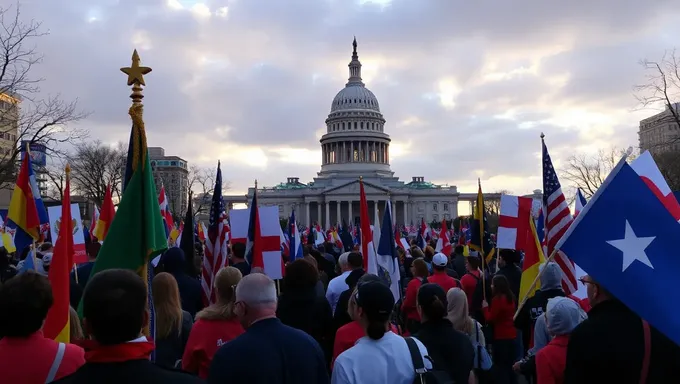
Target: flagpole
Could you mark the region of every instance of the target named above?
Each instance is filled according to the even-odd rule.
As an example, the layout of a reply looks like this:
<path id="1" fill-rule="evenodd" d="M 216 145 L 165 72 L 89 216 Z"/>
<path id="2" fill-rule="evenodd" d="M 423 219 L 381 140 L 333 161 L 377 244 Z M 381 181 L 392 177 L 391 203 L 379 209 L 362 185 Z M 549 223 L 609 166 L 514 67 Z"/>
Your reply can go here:
<path id="1" fill-rule="evenodd" d="M 539 272 L 527 292 L 532 292 L 535 288 L 540 278 L 543 274 L 547 268 L 543 267 Z M 514 316 L 512 320 L 516 319 L 516 318 L 523 307 L 526 303 L 529 297 L 528 293 L 522 300 L 519 304 Z M 558 251 L 558 249 L 554 249 L 547 260 L 546 259 L 545 265 L 551 262 L 554 258 Z"/>

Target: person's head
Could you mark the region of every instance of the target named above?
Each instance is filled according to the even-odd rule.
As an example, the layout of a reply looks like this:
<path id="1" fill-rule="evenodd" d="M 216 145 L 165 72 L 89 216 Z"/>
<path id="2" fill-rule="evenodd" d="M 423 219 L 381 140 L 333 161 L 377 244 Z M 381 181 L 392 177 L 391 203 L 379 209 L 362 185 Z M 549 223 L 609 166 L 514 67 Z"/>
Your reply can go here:
<path id="1" fill-rule="evenodd" d="M 466 293 L 461 288 L 450 288 L 446 295 L 447 305 L 447 317 L 451 322 L 456 330 L 469 334 L 471 333 L 471 320 L 469 316 L 468 302 Z"/>
<path id="2" fill-rule="evenodd" d="M 417 278 L 424 278 L 428 276 L 429 272 L 427 264 L 423 258 L 417 258 L 412 261 L 411 266 L 411 271 L 413 276 Z"/>
<path id="3" fill-rule="evenodd" d="M 463 255 L 464 253 L 464 249 L 465 249 L 463 245 L 456 245 L 454 249 L 454 253 L 457 255 Z"/>
<path id="4" fill-rule="evenodd" d="M 42 262 L 43 270 L 47 273 L 48 273 L 50 268 L 53 257 L 53 253 L 45 253 L 44 255 L 43 253 Z"/>
<path id="5" fill-rule="evenodd" d="M 276 287 L 274 281 L 263 273 L 251 273 L 243 278 L 238 284 L 236 288 L 236 295 L 235 312 L 240 322 L 244 328 L 248 327 L 254 322 L 263 319 L 276 317 L 277 299 Z"/>
<path id="6" fill-rule="evenodd" d="M 88 245 L 87 249 L 87 253 L 88 257 L 91 261 L 97 260 L 96 259 L 101 248 L 101 244 L 98 242 L 92 242 Z"/>
<path id="7" fill-rule="evenodd" d="M 438 321 L 444 318 L 447 314 L 447 307 L 446 294 L 439 284 L 429 283 L 421 285 L 417 294 L 417 303 L 416 307 L 418 313 L 421 317 L 421 322 L 432 321 Z"/>
<path id="8" fill-rule="evenodd" d="M 348 314 L 352 320 L 359 320 L 360 315 L 357 311 L 356 299 L 355 299 L 358 287 L 359 284 L 363 284 L 371 282 L 376 282 L 383 283 L 382 279 L 376 275 L 372 274 L 365 274 L 360 277 L 354 287 L 352 287 L 352 293 L 349 299 L 348 304 Z"/>
<path id="9" fill-rule="evenodd" d="M 555 336 L 564 335 L 569 335 L 577 325 L 587 318 L 587 316 L 578 303 L 571 299 L 566 297 L 556 297 L 548 300 L 545 315 L 546 324 L 550 333 Z"/>
<path id="10" fill-rule="evenodd" d="M 448 260 L 447 256 L 442 253 L 438 253 L 436 254 L 435 254 L 432 260 L 432 264 L 434 271 L 442 272 L 446 270 L 448 264 Z"/>
<path id="11" fill-rule="evenodd" d="M 425 259 L 425 256 L 423 252 L 419 247 L 415 246 L 413 247 L 412 247 L 410 252 L 412 256 L 414 259 L 421 258 Z"/>
<path id="12" fill-rule="evenodd" d="M 310 290 L 315 288 L 319 279 L 318 269 L 314 265 L 308 261 L 303 259 L 297 259 L 285 267 L 285 275 L 283 281 L 286 292 L 297 292 Z"/>
<path id="13" fill-rule="evenodd" d="M 435 253 L 434 248 L 431 246 L 429 245 L 425 247 L 424 254 L 425 257 L 424 257 L 426 261 L 431 262 Z"/>
<path id="14" fill-rule="evenodd" d="M 109 269 L 94 274 L 89 280 L 84 292 L 82 300 L 83 312 L 83 323 L 86 334 L 90 336 L 99 343 L 103 345 L 114 345 L 124 343 L 139 337 L 143 328 L 149 322 L 149 316 L 147 300 L 147 288 L 143 279 L 131 270 L 119 269 Z"/>
<path id="15" fill-rule="evenodd" d="M 160 263 L 162 266 L 163 271 L 173 274 L 179 273 L 183 273 L 186 267 L 186 261 L 184 252 L 181 248 L 177 247 L 170 248 L 161 256 Z"/>
<path id="16" fill-rule="evenodd" d="M 32 271 L 28 271 L 10 279 L 0 286 L 0 337 L 26 338 L 41 329 L 48 312 L 53 303 L 52 290 L 48 278 Z"/>
<path id="17" fill-rule="evenodd" d="M 493 297 L 499 296 L 503 296 L 509 301 L 515 302 L 515 298 L 510 288 L 509 283 L 506 277 L 498 274 L 493 277 L 491 285 L 492 293 Z"/>
<path id="18" fill-rule="evenodd" d="M 165 339 L 175 331 L 180 332 L 182 324 L 182 315 L 181 302 L 178 285 L 176 280 L 170 273 L 162 272 L 153 277 L 152 288 L 154 307 L 156 314 L 156 337 L 160 339 Z"/>
<path id="19" fill-rule="evenodd" d="M 338 265 L 340 269 L 340 272 L 343 273 L 351 270 L 348 263 L 348 257 L 350 253 L 351 252 L 344 252 L 339 256 L 338 261 Z"/>
<path id="20" fill-rule="evenodd" d="M 591 306 L 593 307 L 602 302 L 616 298 L 610 292 L 600 284 L 595 281 L 591 276 L 587 275 L 579 279 L 586 287 L 588 299 Z"/>
<path id="21" fill-rule="evenodd" d="M 558 264 L 554 262 L 550 262 L 548 263 L 544 263 L 539 266 L 539 271 L 541 271 L 540 278 L 541 287 L 540 288 L 541 291 L 560 289 L 562 289 L 562 272 Z"/>
<path id="22" fill-rule="evenodd" d="M 242 243 L 234 243 L 232 246 L 232 260 L 235 262 L 241 262 L 245 260 L 246 245 Z"/>
<path id="23" fill-rule="evenodd" d="M 398 259 L 401 265 L 403 263 L 406 256 L 405 250 L 401 247 L 397 247 L 396 249 L 397 251 Z"/>
<path id="24" fill-rule="evenodd" d="M 348 261 L 348 265 L 350 270 L 354 270 L 358 269 L 363 268 L 363 258 L 361 254 L 357 252 L 350 252 L 347 259 Z"/>
<path id="25" fill-rule="evenodd" d="M 38 248 L 38 252 L 43 253 L 41 254 L 52 253 L 53 251 L 53 244 L 50 242 L 43 242 Z"/>
<path id="26" fill-rule="evenodd" d="M 84 339 L 84 335 L 80 320 L 77 311 L 73 307 L 69 307 L 69 325 L 70 339 L 71 341 L 82 340 Z"/>
<path id="27" fill-rule="evenodd" d="M 480 260 L 478 257 L 470 255 L 471 256 L 466 257 L 466 262 L 465 264 L 467 272 L 471 272 L 478 271 L 480 267 Z"/>
<path id="28" fill-rule="evenodd" d="M 308 255 L 301 258 L 305 261 L 306 261 L 312 265 L 317 271 L 319 270 L 319 266 L 317 261 L 313 256 L 309 255 Z"/>
<path id="29" fill-rule="evenodd" d="M 498 258 L 498 267 L 502 268 L 507 265 L 518 264 L 520 261 L 520 255 L 519 251 L 508 249 L 503 249 L 499 251 Z"/>
<path id="30" fill-rule="evenodd" d="M 389 287 L 382 282 L 372 282 L 357 285 L 357 291 L 355 295 L 356 308 L 356 312 L 359 322 L 369 338 L 375 340 L 381 339 L 389 327 L 389 320 L 395 303 L 393 295 Z"/>
<path id="31" fill-rule="evenodd" d="M 196 314 L 196 319 L 215 320 L 231 320 L 236 316 L 234 311 L 235 295 L 235 288 L 242 278 L 242 274 L 239 269 L 231 266 L 227 266 L 220 269 L 217 274 L 214 281 L 213 288 L 215 292 L 217 303 L 205 308 Z"/>

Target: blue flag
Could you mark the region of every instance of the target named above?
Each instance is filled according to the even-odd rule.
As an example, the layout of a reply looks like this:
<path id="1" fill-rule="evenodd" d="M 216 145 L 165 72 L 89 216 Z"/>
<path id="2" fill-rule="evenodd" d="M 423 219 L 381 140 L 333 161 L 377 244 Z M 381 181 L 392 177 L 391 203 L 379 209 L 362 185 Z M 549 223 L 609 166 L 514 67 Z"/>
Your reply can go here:
<path id="1" fill-rule="evenodd" d="M 680 237 L 680 225 L 634 170 L 623 159 L 615 168 L 578 216 L 557 245 L 566 255 L 632 310 L 675 342 L 680 345 L 680 307 L 670 304 L 664 293 L 675 292 L 677 288 L 677 272 L 680 268 L 680 260 L 677 256 L 677 241 Z M 630 286 L 631 280 L 636 282 L 634 289 Z"/>
<path id="2" fill-rule="evenodd" d="M 290 261 L 303 258 L 303 254 L 301 244 L 301 239 L 298 226 L 295 217 L 295 211 L 293 210 L 289 219 L 288 228 L 288 234 L 290 245 Z"/>
<path id="3" fill-rule="evenodd" d="M 394 297 L 395 301 L 399 300 L 401 295 L 399 261 L 397 256 L 395 236 L 392 228 L 391 207 L 391 202 L 387 200 L 383 218 L 380 238 L 377 250 L 377 257 L 379 276 L 389 285 Z"/>

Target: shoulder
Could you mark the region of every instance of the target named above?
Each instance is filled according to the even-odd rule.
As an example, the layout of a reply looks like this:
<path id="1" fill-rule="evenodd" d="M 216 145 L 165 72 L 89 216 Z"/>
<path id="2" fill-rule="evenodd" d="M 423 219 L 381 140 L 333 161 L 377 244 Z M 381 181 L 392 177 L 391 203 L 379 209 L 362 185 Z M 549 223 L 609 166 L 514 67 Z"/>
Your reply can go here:
<path id="1" fill-rule="evenodd" d="M 426 347 L 418 338 L 414 337 L 408 337 L 411 339 L 415 342 L 422 356 L 423 357 L 425 357 L 430 356 Z M 423 360 L 426 368 L 431 369 L 432 369 L 432 364 L 430 360 L 424 358 Z M 406 343 L 406 339 L 404 339 L 405 345 Z M 409 353 L 410 355 L 410 350 Z"/>
<path id="2" fill-rule="evenodd" d="M 84 363 L 84 358 L 85 352 L 83 348 L 79 346 L 74 344 L 66 343 L 65 354 L 64 356 L 67 357 L 74 359 L 82 359 Z"/>
<path id="3" fill-rule="evenodd" d="M 158 378 L 160 382 L 169 382 L 181 384 L 182 383 L 204 383 L 204 381 L 197 377 L 189 373 L 178 370 L 169 369 L 153 364 L 149 364 L 155 371 L 154 376 Z"/>

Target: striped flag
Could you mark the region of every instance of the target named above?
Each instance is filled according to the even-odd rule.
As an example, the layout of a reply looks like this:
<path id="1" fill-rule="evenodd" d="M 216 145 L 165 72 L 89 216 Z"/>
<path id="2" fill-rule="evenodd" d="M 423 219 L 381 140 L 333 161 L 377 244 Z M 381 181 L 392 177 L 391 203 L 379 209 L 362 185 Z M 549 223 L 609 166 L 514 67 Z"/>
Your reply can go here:
<path id="1" fill-rule="evenodd" d="M 213 287 L 214 279 L 220 268 L 227 265 L 227 231 L 225 206 L 222 194 L 222 176 L 219 160 L 218 165 L 210 212 L 210 216 L 207 236 L 205 242 L 205 248 L 202 269 L 202 279 L 203 301 L 206 306 L 216 302 L 216 297 Z"/>
<path id="2" fill-rule="evenodd" d="M 572 221 L 570 210 L 565 197 L 561 189 L 561 185 L 555 170 L 543 138 L 541 136 L 542 146 L 543 188 L 543 201 L 545 209 L 545 237 L 547 248 L 547 255 L 551 255 L 556 245 L 569 227 Z M 573 262 L 562 252 L 558 251 L 553 260 L 559 265 L 562 271 L 562 287 L 566 294 L 571 294 L 577 290 L 576 274 Z"/>

